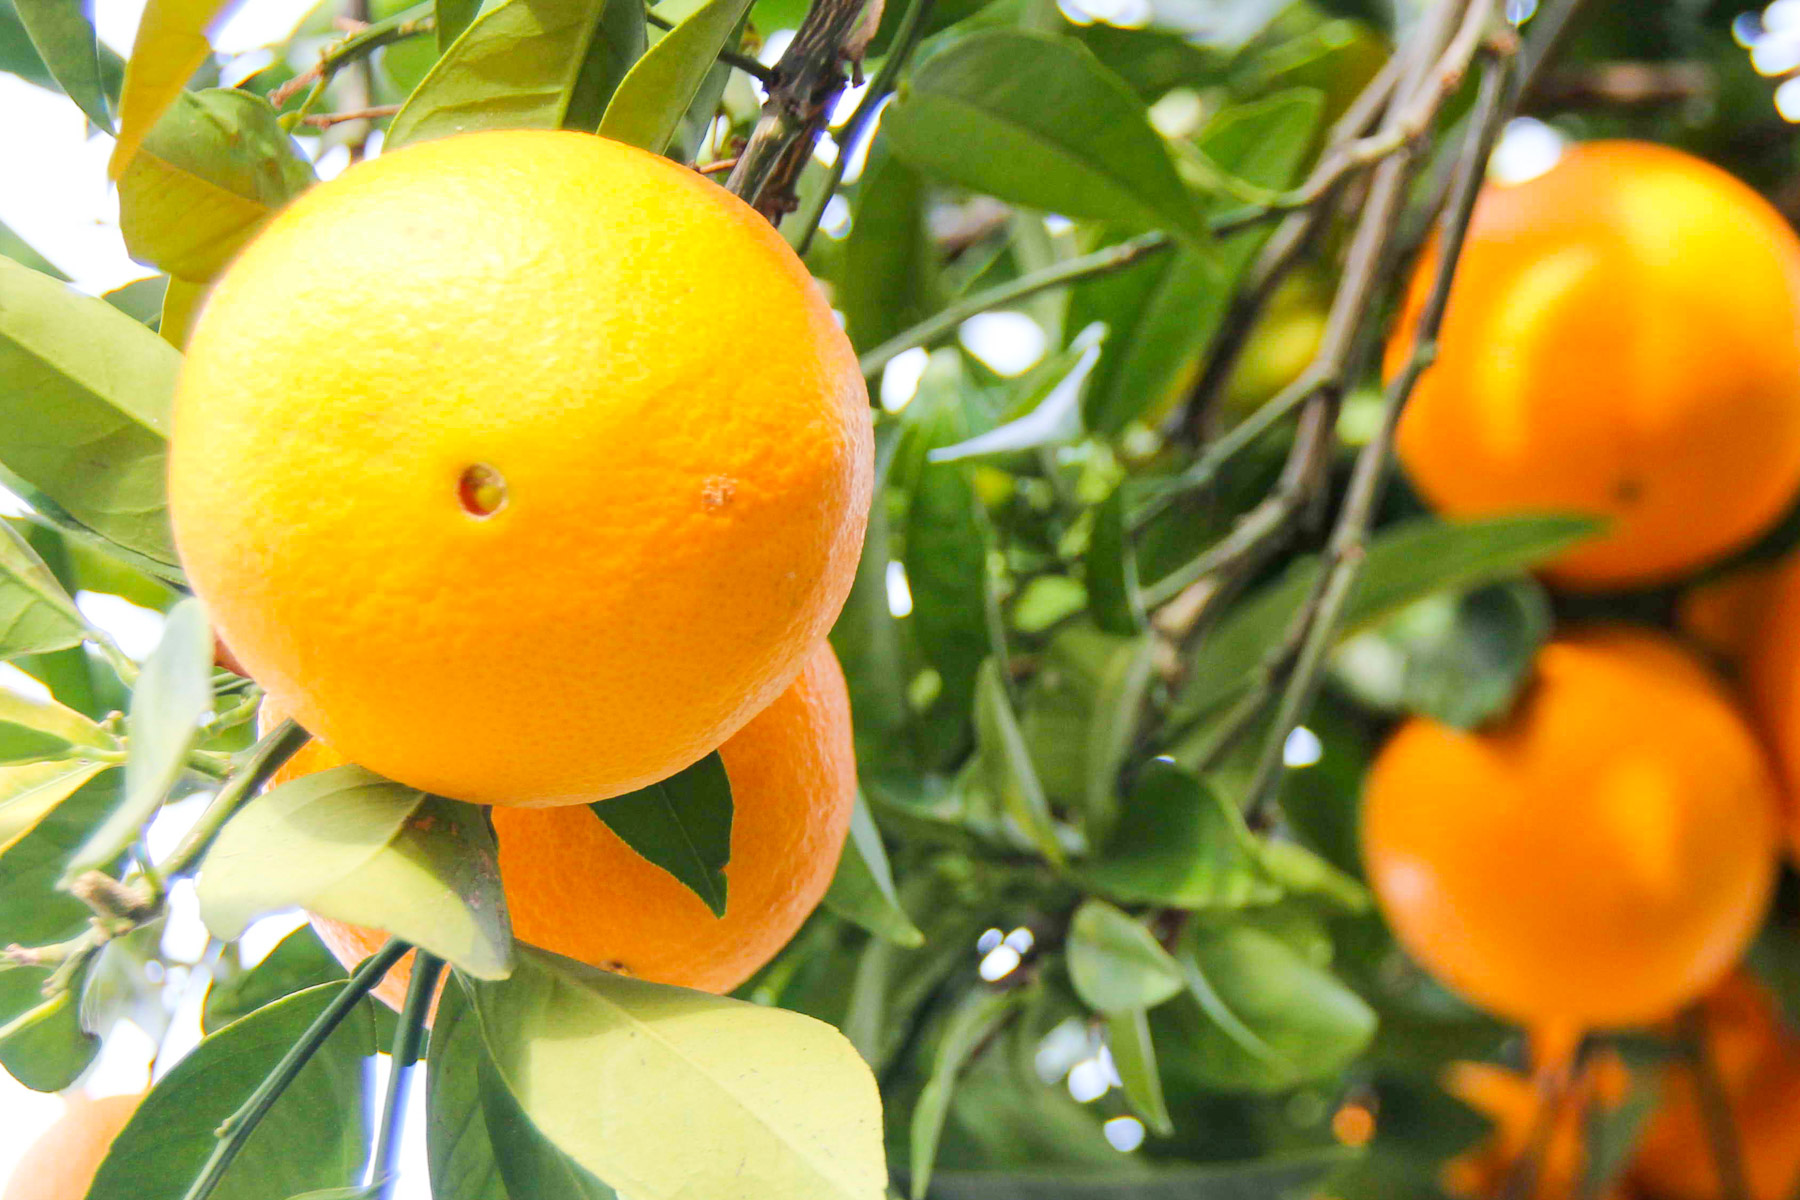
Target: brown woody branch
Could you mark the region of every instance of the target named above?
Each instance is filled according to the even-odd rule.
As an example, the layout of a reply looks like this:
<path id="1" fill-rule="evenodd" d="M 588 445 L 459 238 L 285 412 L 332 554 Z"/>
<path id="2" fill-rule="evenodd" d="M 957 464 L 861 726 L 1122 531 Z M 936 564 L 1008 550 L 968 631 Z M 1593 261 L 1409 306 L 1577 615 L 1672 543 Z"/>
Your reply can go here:
<path id="1" fill-rule="evenodd" d="M 880 18 L 882 0 L 864 0 L 815 0 L 792 41 L 772 69 L 762 113 L 726 185 L 774 224 L 796 207 L 795 185 L 844 88 Z"/>

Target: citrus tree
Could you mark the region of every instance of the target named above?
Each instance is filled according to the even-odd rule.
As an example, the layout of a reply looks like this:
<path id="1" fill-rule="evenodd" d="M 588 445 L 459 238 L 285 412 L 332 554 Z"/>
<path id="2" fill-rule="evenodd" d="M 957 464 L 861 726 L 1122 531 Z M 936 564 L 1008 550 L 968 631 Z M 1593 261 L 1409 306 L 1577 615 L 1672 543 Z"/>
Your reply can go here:
<path id="1" fill-rule="evenodd" d="M 1800 572 L 1784 569 L 1800 482 L 1800 160 L 1771 96 L 1792 18 L 1701 2 L 1162 0 L 1100 8 L 1067 0 L 327 0 L 254 69 L 212 53 L 222 0 L 150 0 L 127 60 L 103 44 L 80 0 L 0 0 L 0 68 L 65 95 L 108 138 L 125 246 L 154 276 L 95 298 L 0 226 L 0 480 L 24 509 L 0 533 L 0 715 L 0 1067 L 41 1092 L 76 1087 L 117 1019 L 163 1032 L 171 977 L 206 978 L 202 1039 L 137 1102 L 75 1100 L 9 1186 L 8 1200 L 347 1200 L 396 1194 L 406 1095 L 418 1064 L 435 1200 L 1542 1196 L 1782 1200 L 1800 1168 L 1800 941 L 1779 861 L 1800 761 Z M 166 614 L 155 651 L 133 659 L 91 620 L 81 595 L 111 595 Z M 190 888 L 210 938 L 197 963 L 162 940 Z M 302 909 L 310 920 L 264 955 L 242 943 L 260 917 Z M 1529 149 L 1577 143 L 1527 170 Z"/>

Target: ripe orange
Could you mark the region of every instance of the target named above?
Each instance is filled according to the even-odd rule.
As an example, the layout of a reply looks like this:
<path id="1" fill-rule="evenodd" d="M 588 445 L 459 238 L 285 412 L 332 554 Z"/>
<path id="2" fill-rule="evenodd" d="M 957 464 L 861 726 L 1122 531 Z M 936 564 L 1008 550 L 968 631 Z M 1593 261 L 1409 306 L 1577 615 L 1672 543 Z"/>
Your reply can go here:
<path id="1" fill-rule="evenodd" d="M 1437 509 L 1456 516 L 1520 510 L 1576 510 L 1608 517 L 1610 529 L 1570 550 L 1549 572 L 1564 584 L 1601 587 L 1671 578 L 1750 540 L 1775 520 L 1800 487 L 1800 241 L 1777 211 L 1746 185 L 1708 163 L 1667 147 L 1633 142 L 1596 142 L 1572 147 L 1548 173 L 1514 186 L 1491 186 L 1482 194 L 1458 269 L 1435 364 L 1421 380 L 1399 426 L 1398 451 L 1413 480 Z M 1409 348 L 1412 319 L 1424 302 L 1434 264 L 1426 260 L 1416 276 L 1386 364 L 1395 372 Z"/>
<path id="2" fill-rule="evenodd" d="M 83 1200 L 110 1146 L 132 1116 L 143 1097 L 139 1095 L 117 1095 L 93 1099 L 78 1091 L 66 1095 L 66 1111 L 26 1152 L 15 1167 L 0 1200 Z"/>
<path id="3" fill-rule="evenodd" d="M 1467 733 L 1422 719 L 1408 720 L 1380 752 L 1366 780 L 1361 834 L 1365 866 L 1381 907 L 1402 944 L 1423 966 L 1474 1003 L 1539 1031 L 1633 1026 L 1662 1018 L 1715 982 L 1738 958 L 1765 911 L 1775 873 L 1777 796 L 1762 750 L 1716 681 L 1670 638 L 1640 630 L 1607 627 L 1566 636 L 1542 650 L 1534 682 L 1511 717 L 1489 730 Z"/>
<path id="4" fill-rule="evenodd" d="M 793 685 L 720 748 L 733 791 L 733 819 L 725 917 L 716 919 L 696 895 L 631 849 L 586 806 L 543 809 L 495 808 L 492 813 L 507 904 L 517 938 L 584 962 L 659 982 L 724 993 L 741 983 L 778 953 L 814 909 L 832 881 L 857 793 L 850 710 L 843 674 L 828 643 L 820 640 Z M 385 943 L 386 934 L 315 917 L 314 926 L 339 959 L 352 966 Z M 341 764 L 344 759 L 314 740 L 275 777 L 277 782 Z M 410 958 L 389 975 L 376 994 L 398 1007 L 410 975 Z"/>
<path id="5" fill-rule="evenodd" d="M 1774 753 L 1786 784 L 1788 808 L 1785 824 L 1790 847 L 1800 850 L 1800 557 L 1792 557 L 1765 580 L 1766 588 L 1741 666 L 1757 720 Z"/>
<path id="6" fill-rule="evenodd" d="M 1584 1116 L 1590 1108 L 1616 1108 L 1623 1100 L 1629 1081 L 1623 1062 L 1615 1056 L 1602 1056 L 1585 1067 L 1559 1095 L 1550 1095 L 1531 1077 L 1488 1062 L 1454 1062 L 1443 1080 L 1447 1091 L 1494 1122 L 1492 1132 L 1479 1146 L 1447 1162 L 1443 1174 L 1446 1191 L 1471 1200 L 1485 1200 L 1505 1194 L 1523 1156 L 1530 1152 L 1540 1118 L 1539 1110 L 1547 1100 L 1553 1103 L 1548 1134 L 1530 1192 L 1520 1200 L 1569 1200 L 1578 1195 L 1586 1165 Z M 1609 1198 L 1620 1194 L 1614 1189 L 1606 1194 Z"/>
<path id="7" fill-rule="evenodd" d="M 1677 600 L 1676 621 L 1681 631 L 1711 653 L 1741 672 L 1759 650 L 1763 627 L 1778 591 L 1783 568 L 1775 563 L 1751 563 L 1688 587 Z"/>
<path id="8" fill-rule="evenodd" d="M 534 806 L 589 802 L 645 785 L 703 757 L 783 692 L 851 586 L 872 488 L 872 423 L 857 360 L 811 277 L 766 221 L 715 184 L 661 157 L 583 133 L 506 131 L 445 138 L 384 155 L 310 191 L 273 221 L 221 279 L 195 329 L 177 390 L 169 494 L 181 558 L 222 639 L 280 706 L 353 760 L 410 785 L 474 802 Z"/>
<path id="9" fill-rule="evenodd" d="M 1788 1200 L 1800 1178 L 1800 1037 L 1784 1025 L 1770 994 L 1750 977 L 1739 972 L 1705 999 L 1706 1039 L 1731 1111 L 1750 1200 Z M 1722 1195 L 1713 1148 L 1698 1102 L 1692 1071 L 1676 1063 L 1663 1076 L 1661 1102 L 1640 1139 L 1630 1169 L 1631 1180 L 1645 1200 L 1717 1200 Z"/>

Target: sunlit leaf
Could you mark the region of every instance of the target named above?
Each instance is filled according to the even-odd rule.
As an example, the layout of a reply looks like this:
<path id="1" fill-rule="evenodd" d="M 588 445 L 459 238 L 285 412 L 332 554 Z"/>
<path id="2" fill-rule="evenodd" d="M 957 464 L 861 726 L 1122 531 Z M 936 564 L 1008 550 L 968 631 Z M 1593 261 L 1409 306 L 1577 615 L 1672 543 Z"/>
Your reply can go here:
<path id="1" fill-rule="evenodd" d="M 147 0 L 126 67 L 119 105 L 119 130 L 108 171 L 113 179 L 120 179 L 152 129 L 211 52 L 209 36 L 235 0 Z"/>
<path id="2" fill-rule="evenodd" d="M 426 1061 L 426 1141 L 433 1200 L 510 1200 L 495 1159 L 482 1104 L 481 1063 L 488 1057 L 475 1011 L 468 1002 L 464 988 L 453 980 L 442 992 L 433 1023 Z"/>
<path id="3" fill-rule="evenodd" d="M 279 124 L 274 110 L 265 98 L 237 89 L 220 88 L 180 93 L 150 132 L 118 181 L 121 231 L 133 257 L 187 281 L 210 281 L 276 210 L 315 181 L 314 170 Z"/>
<path id="4" fill-rule="evenodd" d="M 618 1194 L 543 1136 L 521 1108 L 490 1057 L 484 1051 L 477 1060 L 477 1076 L 485 1126 L 498 1172 L 509 1196 L 529 1197 L 533 1200 L 615 1200 Z"/>
<path id="5" fill-rule="evenodd" d="M 211 682 L 214 640 L 203 609 L 197 598 L 182 601 L 169 613 L 160 643 L 146 663 L 134 689 L 126 725 L 131 754 L 126 765 L 124 801 L 81 847 L 67 868 L 65 881 L 113 860 L 136 839 L 185 769 L 186 759 L 212 703 Z"/>
<path id="6" fill-rule="evenodd" d="M 512 941 L 493 840 L 483 810 L 404 787 L 355 766 L 342 766 L 292 780 L 250 803 L 228 822 L 204 860 L 197 887 L 201 915 L 213 934 L 235 940 L 256 916 L 295 905 L 333 919 L 383 930 L 482 978 L 504 978 L 510 969 Z"/>
<path id="7" fill-rule="evenodd" d="M 606 107 L 598 133 L 660 154 L 668 148 L 692 102 L 713 68 L 718 54 L 729 45 L 750 5 L 750 0 L 707 0 L 648 49 L 626 73 Z"/>
<path id="8" fill-rule="evenodd" d="M 596 130 L 613 91 L 646 48 L 644 10 L 640 0 L 504 0 L 480 12 L 433 67 L 390 124 L 385 144 L 390 147 L 473 130 L 523 128 Z"/>
<path id="9" fill-rule="evenodd" d="M 0 375 L 9 385 L 0 391 L 0 468 L 27 498 L 42 497 L 45 507 L 137 556 L 137 561 L 166 578 L 179 578 L 166 514 L 164 444 L 179 355 L 152 332 L 109 305 L 8 260 L 0 259 Z"/>
<path id="10" fill-rule="evenodd" d="M 841 1034 L 829 1026 L 799 1014 L 614 975 L 522 945 L 515 974 L 504 983 L 471 983 L 471 995 L 499 1075 L 540 1132 L 582 1166 L 635 1200 L 670 1200 L 698 1194 L 713 1200 L 877 1200 L 886 1183 L 878 1091 L 868 1068 Z"/>
<path id="11" fill-rule="evenodd" d="M 117 805 L 122 771 L 94 770 L 95 764 L 47 763 L 0 769 L 0 794 L 6 794 L 10 785 L 24 784 L 28 792 L 15 792 L 8 796 L 7 809 L 18 803 L 23 808 L 4 817 L 9 834 L 0 847 L 0 944 L 17 943 L 30 946 L 65 939 L 85 927 L 93 913 L 85 904 L 54 888 L 72 854 L 94 827 Z M 64 769 L 77 778 L 55 775 Z M 29 793 L 30 788 L 43 788 L 43 792 Z"/>
<path id="12" fill-rule="evenodd" d="M 1035 769 L 995 661 L 991 658 L 982 661 L 976 687 L 976 716 L 977 738 L 989 785 L 1022 832 L 1048 860 L 1060 863 L 1065 855 L 1047 798 Z"/>
<path id="13" fill-rule="evenodd" d="M 104 762 L 54 761 L 31 764 L 0 766 L 0 855 L 4 853 L 33 830 L 41 820 L 86 783 L 108 767 Z"/>
<path id="14" fill-rule="evenodd" d="M 81 756 L 83 749 L 111 753 L 118 749 L 117 739 L 83 715 L 54 702 L 30 699 L 13 692 L 0 690 L 0 765 L 38 760 Z M 0 806 L 0 837 L 4 837 L 5 809 Z"/>

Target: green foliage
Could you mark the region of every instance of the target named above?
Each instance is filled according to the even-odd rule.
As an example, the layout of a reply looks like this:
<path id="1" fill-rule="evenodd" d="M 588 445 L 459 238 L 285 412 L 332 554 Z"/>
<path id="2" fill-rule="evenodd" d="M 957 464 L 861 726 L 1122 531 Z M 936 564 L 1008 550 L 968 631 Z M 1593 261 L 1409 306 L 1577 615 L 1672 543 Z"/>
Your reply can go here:
<path id="1" fill-rule="evenodd" d="M 597 817 L 647 861 L 663 869 L 702 899 L 716 918 L 724 916 L 727 904 L 727 881 L 723 871 L 731 855 L 732 789 L 722 760 L 716 751 L 671 776 L 639 790 L 589 805 Z"/>

